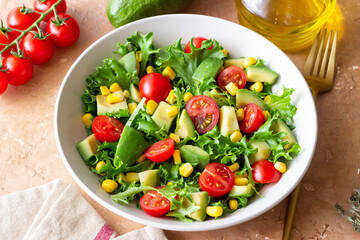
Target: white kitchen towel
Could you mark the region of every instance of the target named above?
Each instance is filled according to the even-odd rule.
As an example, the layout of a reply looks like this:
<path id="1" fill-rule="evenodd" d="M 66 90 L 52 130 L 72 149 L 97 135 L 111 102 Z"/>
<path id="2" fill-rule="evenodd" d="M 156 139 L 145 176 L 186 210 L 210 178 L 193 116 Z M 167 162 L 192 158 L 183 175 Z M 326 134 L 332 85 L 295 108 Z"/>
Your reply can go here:
<path id="1" fill-rule="evenodd" d="M 5 240 L 40 240 L 44 239 L 59 240 L 69 239 L 80 240 L 84 239 L 103 240 L 167 240 L 162 230 L 150 227 L 147 227 L 119 236 L 110 228 L 92 207 L 77 191 L 73 186 L 68 185 L 57 179 L 57 180 L 41 186 L 5 195 L 0 197 L 0 239 Z"/>

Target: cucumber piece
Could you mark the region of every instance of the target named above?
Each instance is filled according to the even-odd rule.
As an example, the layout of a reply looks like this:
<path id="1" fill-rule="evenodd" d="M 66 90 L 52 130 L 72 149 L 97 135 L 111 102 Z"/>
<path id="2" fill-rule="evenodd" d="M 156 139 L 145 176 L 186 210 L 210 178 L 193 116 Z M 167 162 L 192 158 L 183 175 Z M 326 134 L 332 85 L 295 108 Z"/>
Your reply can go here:
<path id="1" fill-rule="evenodd" d="M 245 186 L 240 186 L 234 185 L 230 191 L 229 193 L 229 197 L 249 197 L 253 196 L 255 192 L 251 184 L 249 184 Z"/>
<path id="2" fill-rule="evenodd" d="M 205 151 L 199 147 L 197 146 L 189 145 L 185 145 L 180 148 L 181 159 L 182 158 L 185 162 L 189 162 L 192 166 L 196 166 L 200 169 L 202 170 L 203 169 L 209 164 L 210 159 L 210 155 Z"/>
<path id="3" fill-rule="evenodd" d="M 89 160 L 90 157 L 98 152 L 98 147 L 100 143 L 96 138 L 94 134 L 93 134 L 89 136 L 82 141 L 77 144 L 76 146 L 81 156 L 85 161 Z"/>
<path id="4" fill-rule="evenodd" d="M 136 59 L 135 52 L 133 51 L 131 52 L 130 52 L 121 58 L 119 61 L 123 66 L 128 73 L 130 73 L 137 72 Z"/>
<path id="5" fill-rule="evenodd" d="M 177 126 L 174 133 L 180 137 L 182 139 L 186 138 L 187 137 L 195 137 L 195 128 L 193 123 L 186 110 L 184 109 L 181 114 L 178 123 L 177 121 Z"/>
<path id="6" fill-rule="evenodd" d="M 225 69 L 226 68 L 230 66 L 236 66 L 241 68 L 244 69 L 244 62 L 245 58 L 239 58 L 237 59 L 226 59 L 224 65 Z"/>
<path id="7" fill-rule="evenodd" d="M 248 66 L 246 70 L 247 77 L 247 81 L 250 82 L 258 82 L 258 81 L 262 82 L 266 82 L 270 84 L 274 84 L 277 80 L 279 76 L 278 73 L 275 72 L 264 66 L 256 65 L 250 65 L 252 66 Z"/>
<path id="8" fill-rule="evenodd" d="M 271 153 L 271 149 L 270 147 L 265 140 L 256 140 L 250 143 L 250 149 L 256 149 L 257 147 L 258 151 L 257 152 L 252 154 L 249 156 L 249 160 L 251 165 L 258 161 L 263 160 L 267 160 L 269 157 Z"/>
<path id="9" fill-rule="evenodd" d="M 137 87 L 133 84 L 131 84 L 129 90 L 129 91 L 131 95 L 132 99 L 138 103 L 141 101 L 141 95 Z"/>
<path id="10" fill-rule="evenodd" d="M 194 81 L 199 82 L 197 83 L 202 83 L 204 79 L 207 79 L 214 78 L 217 74 L 219 70 L 223 64 L 223 61 L 219 59 L 215 58 L 205 58 L 200 64 L 195 71 L 192 77 Z"/>
<path id="11" fill-rule="evenodd" d="M 189 214 L 187 215 L 190 217 L 195 220 L 200 221 L 204 221 L 206 217 L 206 209 L 208 205 L 209 200 L 209 196 L 207 192 L 203 191 L 204 192 L 194 192 L 190 194 L 195 205 L 201 207 L 196 211 Z M 191 201 L 189 199 L 185 198 L 184 199 L 184 205 L 182 205 L 186 208 L 190 206 L 191 205 Z"/>
<path id="12" fill-rule="evenodd" d="M 295 136 L 293 133 L 286 124 L 285 122 L 280 119 L 278 119 L 277 123 L 275 122 L 272 124 L 271 129 L 272 130 L 276 133 L 283 132 L 288 133 L 284 136 L 283 141 L 288 141 L 289 143 L 284 146 L 284 149 L 287 150 L 291 148 L 297 141 Z"/>
<path id="13" fill-rule="evenodd" d="M 247 104 L 252 103 L 256 104 L 262 111 L 269 110 L 269 109 L 266 103 L 258 96 L 253 92 L 249 90 L 245 89 L 239 89 L 236 94 L 236 108 L 242 108 L 246 106 Z"/>
<path id="14" fill-rule="evenodd" d="M 240 131 L 239 126 L 239 125 L 234 108 L 230 106 L 222 106 L 220 110 L 219 128 L 220 132 L 223 136 L 231 135 L 232 133 L 236 131 Z"/>
<path id="15" fill-rule="evenodd" d="M 99 95 L 96 96 L 97 110 L 97 115 L 105 115 L 106 113 L 119 112 L 119 110 L 124 109 L 128 110 L 128 106 L 126 100 L 123 101 L 118 103 L 114 103 L 112 104 L 108 103 L 105 96 L 99 94 Z"/>
<path id="16" fill-rule="evenodd" d="M 167 114 L 167 110 L 172 106 L 167 103 L 163 101 L 161 101 L 152 116 L 152 118 L 157 125 L 161 128 L 161 127 L 165 126 L 165 132 L 168 132 L 170 129 L 172 123 L 176 116 L 177 115 L 170 117 Z"/>

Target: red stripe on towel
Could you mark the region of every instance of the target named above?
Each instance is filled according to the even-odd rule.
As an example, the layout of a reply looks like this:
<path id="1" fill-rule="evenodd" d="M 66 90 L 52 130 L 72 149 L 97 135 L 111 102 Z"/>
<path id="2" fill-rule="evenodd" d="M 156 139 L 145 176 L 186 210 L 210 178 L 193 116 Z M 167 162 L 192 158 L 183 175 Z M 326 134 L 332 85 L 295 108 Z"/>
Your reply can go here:
<path id="1" fill-rule="evenodd" d="M 114 234 L 114 232 L 110 227 L 109 225 L 105 224 L 104 224 L 100 230 L 97 235 L 94 239 L 95 240 L 109 240 L 112 235 Z"/>

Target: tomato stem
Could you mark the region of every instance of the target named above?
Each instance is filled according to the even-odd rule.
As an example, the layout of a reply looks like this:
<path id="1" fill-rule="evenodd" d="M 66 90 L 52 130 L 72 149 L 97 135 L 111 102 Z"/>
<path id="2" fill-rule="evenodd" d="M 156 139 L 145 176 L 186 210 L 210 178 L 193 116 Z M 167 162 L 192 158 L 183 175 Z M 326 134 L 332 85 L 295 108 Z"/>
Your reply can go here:
<path id="1" fill-rule="evenodd" d="M 55 8 L 64 0 L 59 0 L 51 6 L 46 12 L 42 13 L 40 13 L 41 15 L 32 25 L 25 30 L 20 30 L 12 28 L 8 28 L 9 30 L 21 32 L 21 34 L 14 40 L 10 43 L 5 45 L 6 47 L 0 51 L 0 55 L 7 50 L 12 46 L 16 44 L 18 48 L 18 53 L 20 52 L 18 43 L 21 39 L 22 38 L 35 27 L 38 27 L 38 25 L 49 13 L 54 12 L 55 14 L 56 10 Z M 23 5 L 23 9 L 26 9 L 25 5 L 24 7 Z M 2 62 L 2 58 L 0 57 L 1 62 Z M 21 52 L 20 53 L 21 55 Z"/>

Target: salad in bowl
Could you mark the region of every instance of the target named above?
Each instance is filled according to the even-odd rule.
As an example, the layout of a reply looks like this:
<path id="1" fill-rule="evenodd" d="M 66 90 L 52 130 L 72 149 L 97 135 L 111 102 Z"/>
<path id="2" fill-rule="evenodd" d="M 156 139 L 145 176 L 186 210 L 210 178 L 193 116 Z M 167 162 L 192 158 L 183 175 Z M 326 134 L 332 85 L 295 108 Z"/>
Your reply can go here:
<path id="1" fill-rule="evenodd" d="M 99 176 L 99 181 L 104 191 L 110 194 L 113 201 L 120 204 L 134 203 L 146 213 L 152 216 L 168 216 L 186 222 L 220 218 L 247 206 L 249 199 L 255 195 L 259 195 L 263 186 L 272 183 L 276 184 L 287 171 L 287 163 L 300 153 L 301 148 L 294 133 L 293 118 L 298 108 L 290 102 L 295 89 L 282 86 L 281 90 L 273 92 L 272 87 L 278 80 L 279 74 L 271 69 L 266 63 L 272 59 L 262 59 L 249 56 L 238 58 L 231 58 L 232 53 L 227 51 L 217 40 L 196 36 L 189 39 L 186 45 L 181 42 L 181 38 L 169 46 L 155 46 L 152 32 L 143 35 L 136 32 L 124 42 L 119 44 L 114 57 L 105 59 L 103 65 L 98 67 L 86 79 L 86 85 L 82 98 L 84 112 L 82 118 L 87 136 L 76 145 L 80 155 L 91 171 Z"/>

